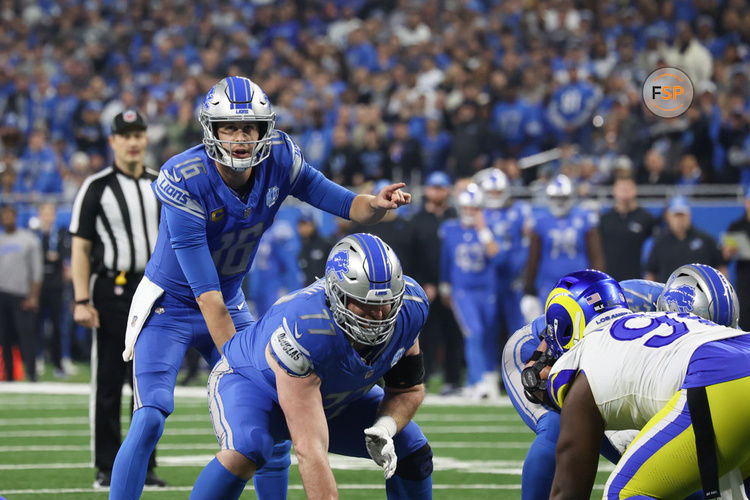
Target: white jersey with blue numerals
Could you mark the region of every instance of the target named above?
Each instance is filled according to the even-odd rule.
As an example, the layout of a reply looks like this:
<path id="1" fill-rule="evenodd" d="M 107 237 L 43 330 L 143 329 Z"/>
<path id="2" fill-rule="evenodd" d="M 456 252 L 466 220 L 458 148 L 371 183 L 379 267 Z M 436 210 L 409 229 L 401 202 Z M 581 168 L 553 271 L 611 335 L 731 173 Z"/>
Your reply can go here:
<path id="1" fill-rule="evenodd" d="M 539 404 L 531 403 L 524 395 L 524 390 L 521 380 L 521 373 L 531 356 L 538 346 L 545 325 L 544 316 L 540 316 L 531 323 L 518 330 L 510 337 L 503 350 L 501 369 L 504 384 L 509 397 L 516 410 L 528 426 L 535 432 L 538 419 L 550 410 Z M 663 284 L 641 279 L 620 281 L 630 310 L 636 312 L 651 312 L 656 310 L 657 299 L 664 288 Z"/>
<path id="2" fill-rule="evenodd" d="M 710 342 L 745 335 L 742 331 L 716 324 L 689 313 L 668 313 L 662 312 L 634 313 L 622 307 L 602 314 L 587 325 L 582 339 L 555 362 L 550 372 L 548 391 L 554 402 L 561 407 L 570 384 L 580 372 L 585 374 L 595 402 L 609 430 L 641 429 L 685 384 L 692 356 L 696 349 Z M 694 379 L 710 379 L 712 375 L 697 372 Z M 716 366 L 711 368 L 709 363 L 708 368 L 721 376 L 724 367 Z"/>
<path id="3" fill-rule="evenodd" d="M 209 290 L 221 290 L 226 301 L 239 294 L 242 280 L 250 268 L 261 235 L 271 224 L 283 200 L 290 195 L 344 218 L 348 218 L 351 202 L 355 195 L 330 181 L 305 162 L 298 148 L 286 133 L 275 130 L 269 158 L 253 168 L 253 183 L 250 193 L 244 201 L 224 183 L 213 160 L 209 159 L 204 146 L 197 146 L 173 157 L 164 164 L 152 188 L 163 205 L 158 239 L 145 273 L 148 278 L 172 295 L 188 303 L 195 304 L 194 298 Z M 194 254 L 179 261 L 174 247 L 184 245 L 165 222 L 169 210 L 182 217 L 181 221 L 195 228 L 194 237 L 207 244 L 207 252 Z M 204 269 L 208 258 L 213 261 L 216 271 Z M 199 276 L 192 281 L 187 276 Z"/>
<path id="4" fill-rule="evenodd" d="M 274 374 L 268 368 L 265 353 L 267 346 L 282 368 L 291 376 L 302 377 L 314 373 L 320 378 L 324 409 L 328 419 L 333 418 L 351 402 L 365 395 L 379 379 L 395 365 L 414 344 L 427 317 L 428 301 L 421 287 L 411 278 L 405 277 L 406 285 L 403 306 L 399 313 L 391 339 L 384 346 L 375 346 L 367 362 L 356 352 L 345 334 L 334 322 L 327 301 L 322 279 L 307 287 L 280 298 L 256 324 L 237 334 L 223 350 L 231 368 L 261 383 L 276 395 Z M 247 374 L 243 373 L 243 367 L 251 367 Z"/>

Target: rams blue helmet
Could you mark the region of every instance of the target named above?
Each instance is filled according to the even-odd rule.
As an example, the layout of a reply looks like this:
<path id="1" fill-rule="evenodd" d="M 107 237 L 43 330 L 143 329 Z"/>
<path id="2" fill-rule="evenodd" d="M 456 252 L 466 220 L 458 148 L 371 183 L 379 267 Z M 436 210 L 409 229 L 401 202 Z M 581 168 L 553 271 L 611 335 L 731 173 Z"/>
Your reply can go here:
<path id="1" fill-rule="evenodd" d="M 737 295 L 732 285 L 722 273 L 713 267 L 702 264 L 688 264 L 680 267 L 672 273 L 657 301 L 657 310 L 661 311 L 684 312 L 692 313 L 721 325 L 737 328 L 739 317 L 739 307 Z"/>
<path id="2" fill-rule="evenodd" d="M 597 316 L 607 311 L 617 308 L 628 308 L 623 290 L 618 282 L 606 273 L 594 270 L 583 270 L 568 274 L 558 281 L 548 296 L 545 306 L 545 316 L 546 328 L 544 336 L 549 348 L 558 357 L 571 348 L 582 338 L 585 327 Z"/>
<path id="3" fill-rule="evenodd" d="M 199 110 L 199 121 L 203 130 L 203 140 L 208 157 L 236 171 L 244 171 L 260 163 L 270 155 L 271 144 L 275 123 L 275 116 L 268 98 L 262 89 L 248 78 L 233 76 L 222 79 L 207 93 Z M 215 128 L 222 122 L 234 122 L 236 121 L 253 122 L 257 124 L 259 133 L 258 141 L 220 141 Z M 231 153 L 238 150 L 250 150 L 251 154 L 246 158 L 237 158 Z"/>

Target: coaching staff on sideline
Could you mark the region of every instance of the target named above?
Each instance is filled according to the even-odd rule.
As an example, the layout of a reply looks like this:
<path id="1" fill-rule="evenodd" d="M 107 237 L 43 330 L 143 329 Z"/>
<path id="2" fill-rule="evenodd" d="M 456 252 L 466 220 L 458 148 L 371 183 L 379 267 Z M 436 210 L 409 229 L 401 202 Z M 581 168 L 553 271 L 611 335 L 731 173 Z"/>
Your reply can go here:
<path id="1" fill-rule="evenodd" d="M 93 439 L 94 464 L 97 469 L 94 487 L 109 487 L 113 463 L 121 442 L 121 426 L 120 419 L 122 386 L 126 378 L 132 385 L 132 363 L 125 363 L 122 358 L 128 312 L 133 295 L 156 243 L 160 205 L 149 186 L 159 173 L 145 167 L 143 162 L 147 146 L 146 123 L 139 111 L 128 109 L 116 115 L 113 119 L 109 143 L 113 151 L 114 164 L 86 178 L 75 199 L 70 227 L 72 238 L 72 274 L 75 297 L 74 320 L 84 327 L 95 328 L 92 345 L 92 393 L 96 393 L 93 408 L 95 425 Z M 163 486 L 167 484 L 153 473 L 155 461 L 152 455 L 146 485 Z"/>

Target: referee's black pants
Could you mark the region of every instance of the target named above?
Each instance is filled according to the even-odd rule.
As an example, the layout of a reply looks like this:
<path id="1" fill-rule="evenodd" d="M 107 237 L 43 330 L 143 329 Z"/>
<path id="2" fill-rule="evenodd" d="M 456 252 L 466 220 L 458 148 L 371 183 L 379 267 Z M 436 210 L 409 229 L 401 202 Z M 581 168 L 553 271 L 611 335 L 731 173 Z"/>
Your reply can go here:
<path id="1" fill-rule="evenodd" d="M 123 383 L 127 380 L 132 388 L 132 362 L 124 362 L 122 358 L 129 308 L 133 295 L 142 275 L 127 275 L 127 285 L 118 288 L 115 284 L 115 277 L 103 273 L 95 279 L 93 294 L 93 303 L 98 312 L 100 325 L 95 334 L 96 358 L 97 371 L 95 384 L 95 465 L 98 470 L 111 471 L 116 455 L 121 443 L 121 400 Z M 149 461 L 149 470 L 155 466 L 155 450 Z M 132 415 L 133 402 L 131 398 L 130 411 Z"/>

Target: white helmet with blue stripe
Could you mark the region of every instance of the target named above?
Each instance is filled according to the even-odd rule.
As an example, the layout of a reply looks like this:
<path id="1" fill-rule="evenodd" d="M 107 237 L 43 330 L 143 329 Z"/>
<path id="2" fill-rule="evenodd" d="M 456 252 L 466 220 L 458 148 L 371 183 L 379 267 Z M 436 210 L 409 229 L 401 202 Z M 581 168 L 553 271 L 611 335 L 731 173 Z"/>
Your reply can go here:
<path id="1" fill-rule="evenodd" d="M 507 176 L 503 171 L 496 167 L 492 167 L 478 172 L 473 178 L 474 182 L 480 187 L 484 195 L 484 207 L 491 209 L 499 209 L 505 206 L 509 198 L 508 188 L 509 184 Z"/>
<path id="2" fill-rule="evenodd" d="M 378 345 L 388 341 L 393 333 L 398 314 L 402 306 L 405 283 L 399 259 L 390 247 L 378 237 L 367 233 L 357 233 L 345 237 L 335 244 L 328 256 L 325 271 L 325 289 L 335 323 L 351 338 L 358 343 L 370 346 Z M 348 307 L 351 301 L 367 306 L 391 305 L 390 311 L 381 319 L 367 318 L 354 313 Z"/>
<path id="3" fill-rule="evenodd" d="M 199 121 L 203 129 L 203 143 L 210 158 L 238 172 L 244 171 L 260 163 L 270 155 L 271 142 L 275 123 L 275 116 L 268 98 L 262 89 L 248 78 L 232 76 L 223 79 L 210 89 L 199 108 Z M 220 141 L 217 135 L 216 128 L 219 123 L 236 121 L 251 122 L 257 123 L 259 134 L 258 141 Z M 235 158 L 231 152 L 239 149 L 251 150 L 251 155 L 246 158 Z"/>
<path id="4" fill-rule="evenodd" d="M 575 195 L 572 182 L 566 175 L 559 174 L 546 185 L 545 192 L 549 206 L 549 209 L 553 216 L 558 217 L 563 217 L 572 209 L 575 202 Z"/>
<path id="5" fill-rule="evenodd" d="M 672 273 L 657 301 L 657 310 L 661 311 L 682 312 L 689 312 L 720 325 L 737 327 L 739 318 L 739 307 L 737 295 L 732 285 L 722 273 L 713 267 L 702 264 L 688 264 L 680 267 Z"/>

